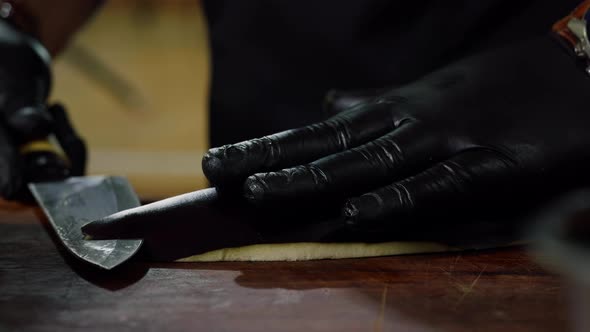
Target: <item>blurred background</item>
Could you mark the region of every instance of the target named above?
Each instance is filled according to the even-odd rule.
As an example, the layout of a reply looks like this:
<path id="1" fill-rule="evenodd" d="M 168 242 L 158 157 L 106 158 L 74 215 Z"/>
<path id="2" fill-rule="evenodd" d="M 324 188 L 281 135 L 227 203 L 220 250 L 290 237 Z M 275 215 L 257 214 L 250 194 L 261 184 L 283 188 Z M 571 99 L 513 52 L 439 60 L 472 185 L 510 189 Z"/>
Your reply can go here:
<path id="1" fill-rule="evenodd" d="M 55 61 L 53 99 L 65 104 L 76 127 L 87 142 L 90 151 L 88 174 L 124 175 L 128 177 L 143 199 L 156 199 L 206 187 L 206 181 L 201 171 L 200 160 L 207 147 L 207 93 L 209 76 L 207 34 L 203 15 L 197 0 L 171 0 L 161 1 L 139 0 L 110 0 L 92 21 L 80 32 L 67 50 Z"/>

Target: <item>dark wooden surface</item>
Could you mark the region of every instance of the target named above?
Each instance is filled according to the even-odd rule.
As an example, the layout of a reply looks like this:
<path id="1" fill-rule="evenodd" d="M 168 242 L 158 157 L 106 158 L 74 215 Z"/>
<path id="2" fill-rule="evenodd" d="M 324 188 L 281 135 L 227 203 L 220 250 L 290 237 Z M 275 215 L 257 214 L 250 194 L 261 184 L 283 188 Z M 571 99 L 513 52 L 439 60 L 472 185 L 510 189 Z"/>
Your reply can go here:
<path id="1" fill-rule="evenodd" d="M 138 260 L 110 272 L 99 271 L 72 260 L 54 240 L 54 235 L 34 210 L 6 207 L 0 214 L 0 331 L 123 330 L 153 331 L 387 331 L 564 331 L 568 328 L 562 281 L 543 270 L 530 259 L 522 248 L 459 253 L 311 262 L 244 263 L 152 264 Z"/>

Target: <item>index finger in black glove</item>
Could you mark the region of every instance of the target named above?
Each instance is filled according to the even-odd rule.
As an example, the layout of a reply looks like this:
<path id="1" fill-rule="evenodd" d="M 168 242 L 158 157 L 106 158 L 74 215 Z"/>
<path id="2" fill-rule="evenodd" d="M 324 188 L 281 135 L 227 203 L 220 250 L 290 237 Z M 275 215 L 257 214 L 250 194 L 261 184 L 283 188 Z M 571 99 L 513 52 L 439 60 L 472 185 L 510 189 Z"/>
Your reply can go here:
<path id="1" fill-rule="evenodd" d="M 381 183 L 386 183 L 410 175 L 417 169 L 423 168 L 427 164 L 445 157 L 450 153 L 445 141 L 430 128 L 425 128 L 419 123 L 409 119 L 390 133 L 361 146 L 331 155 L 308 164 L 275 172 L 254 174 L 246 180 L 244 188 L 244 195 L 253 202 L 259 202 L 301 197 L 303 195 L 310 200 L 325 194 L 342 197 L 358 194 L 373 188 Z"/>

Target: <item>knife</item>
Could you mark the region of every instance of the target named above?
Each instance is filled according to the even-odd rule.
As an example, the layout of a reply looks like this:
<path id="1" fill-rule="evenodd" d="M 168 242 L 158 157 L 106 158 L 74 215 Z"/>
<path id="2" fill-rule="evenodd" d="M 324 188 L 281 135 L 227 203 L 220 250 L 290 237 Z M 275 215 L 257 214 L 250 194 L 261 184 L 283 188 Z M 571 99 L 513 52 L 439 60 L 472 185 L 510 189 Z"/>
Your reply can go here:
<path id="1" fill-rule="evenodd" d="M 142 243 L 142 239 L 110 240 L 86 240 L 80 229 L 84 224 L 123 210 L 139 206 L 140 202 L 127 179 L 115 176 L 87 176 L 85 177 L 72 177 L 62 181 L 37 183 L 30 183 L 29 187 L 33 195 L 41 207 L 59 238 L 68 251 L 78 258 L 103 269 L 110 270 L 131 258 L 140 248 Z"/>
<path id="2" fill-rule="evenodd" d="M 122 210 L 139 206 L 139 200 L 126 178 L 102 176 L 70 177 L 83 173 L 86 156 L 86 150 L 84 144 L 67 122 L 64 109 L 58 105 L 53 105 L 53 114 L 58 115 L 62 128 L 58 134 L 50 134 L 43 138 L 24 143 L 20 148 L 23 177 L 28 184 L 29 192 L 22 192 L 19 196 L 22 200 L 29 201 L 34 198 L 39 204 L 62 243 L 70 253 L 81 259 L 104 269 L 112 269 L 127 260 L 137 252 L 141 246 L 142 240 L 129 240 L 89 241 L 84 239 L 80 229 L 84 224 Z M 68 143 L 62 148 L 62 142 Z"/>
<path id="3" fill-rule="evenodd" d="M 20 196 L 22 200 L 29 201 L 35 198 L 47 216 L 51 225 L 69 252 L 90 263 L 105 269 L 111 269 L 130 258 L 141 247 L 141 241 L 126 240 L 122 241 L 85 241 L 79 228 L 86 223 L 122 210 L 140 205 L 137 196 L 126 179 L 119 177 L 96 176 L 90 177 L 69 177 L 73 175 L 83 174 L 86 151 L 83 142 L 66 123 L 65 112 L 61 106 L 52 106 L 55 114 L 59 116 L 65 130 L 55 135 L 51 134 L 44 138 L 25 143 L 20 148 L 23 176 L 28 185 L 30 192 L 22 192 Z M 60 142 L 68 143 L 63 149 Z"/>
<path id="4" fill-rule="evenodd" d="M 88 177 L 70 178 L 71 175 L 83 175 L 86 158 L 86 146 L 69 123 L 65 109 L 59 105 L 46 107 L 52 84 L 51 57 L 47 49 L 32 35 L 25 33 L 10 23 L 10 12 L 0 18 L 0 51 L 3 68 L 12 82 L 2 89 L 2 99 L 0 113 L 0 132 L 8 137 L 6 140 L 17 147 L 19 171 L 24 183 L 29 183 L 30 193 L 25 186 L 20 190 L 21 180 L 14 178 L 15 192 L 6 193 L 7 198 L 30 202 L 32 193 L 39 203 L 62 242 L 71 253 L 84 260 L 105 269 L 111 269 L 131 257 L 141 246 L 141 240 L 112 241 L 85 241 L 79 227 L 90 221 L 127 208 L 138 206 L 139 202 L 127 180 L 117 177 Z M 18 71 L 17 77 L 12 77 L 12 71 Z"/>

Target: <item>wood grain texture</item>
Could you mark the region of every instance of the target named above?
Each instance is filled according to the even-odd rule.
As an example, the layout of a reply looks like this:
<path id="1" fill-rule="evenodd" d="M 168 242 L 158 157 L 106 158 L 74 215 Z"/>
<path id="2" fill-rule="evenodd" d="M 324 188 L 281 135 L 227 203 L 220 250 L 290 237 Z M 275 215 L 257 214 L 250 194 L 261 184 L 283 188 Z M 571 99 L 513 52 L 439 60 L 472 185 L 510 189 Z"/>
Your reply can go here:
<path id="1" fill-rule="evenodd" d="M 489 251 L 309 262 L 243 263 L 184 263 L 154 264 L 137 259 L 111 272 L 99 271 L 72 259 L 54 242 L 55 237 L 35 210 L 11 207 L 0 212 L 0 331 L 103 331 L 110 330 L 133 331 L 452 331 L 565 331 L 567 326 L 565 303 L 560 280 L 544 271 L 529 258 L 522 248 Z"/>

